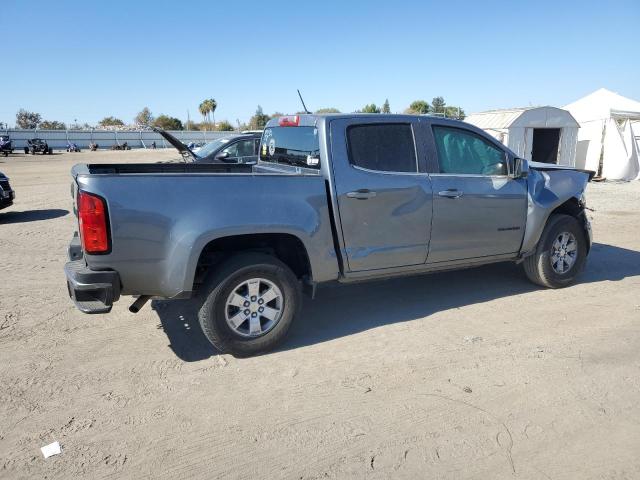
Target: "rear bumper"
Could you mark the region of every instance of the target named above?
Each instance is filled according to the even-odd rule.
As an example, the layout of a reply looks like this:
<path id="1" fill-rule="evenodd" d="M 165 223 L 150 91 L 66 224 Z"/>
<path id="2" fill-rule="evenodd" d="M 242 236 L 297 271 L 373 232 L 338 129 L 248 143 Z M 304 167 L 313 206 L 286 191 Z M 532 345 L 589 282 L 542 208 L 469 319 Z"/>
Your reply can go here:
<path id="1" fill-rule="evenodd" d="M 64 268 L 66 277 L 69 296 L 80 311 L 91 314 L 98 313 L 106 313 L 110 311 L 114 302 L 120 298 L 121 285 L 119 275 L 116 271 L 94 271 L 89 269 L 82 255 L 79 239 L 76 232 L 72 240 L 68 250 L 70 261 L 66 263 Z"/>

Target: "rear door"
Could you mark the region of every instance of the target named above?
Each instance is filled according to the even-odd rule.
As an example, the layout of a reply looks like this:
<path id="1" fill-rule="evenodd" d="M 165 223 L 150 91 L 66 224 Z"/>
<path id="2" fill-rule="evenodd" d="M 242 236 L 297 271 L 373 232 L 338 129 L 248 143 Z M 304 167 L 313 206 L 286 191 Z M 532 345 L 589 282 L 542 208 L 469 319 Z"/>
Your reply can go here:
<path id="1" fill-rule="evenodd" d="M 434 208 L 431 239 L 428 264 L 468 259 L 513 254 L 519 251 L 524 233 L 527 207 L 526 180 L 513 178 L 508 175 L 509 161 L 507 151 L 483 134 L 457 125 L 438 124 L 436 119 L 431 130 L 433 144 L 430 151 L 437 159 L 435 170 L 431 175 L 434 194 Z"/>
<path id="2" fill-rule="evenodd" d="M 424 144 L 416 140 L 419 119 L 409 117 L 392 121 L 357 118 L 332 120 L 330 124 L 332 166 L 343 239 L 349 269 L 354 272 L 424 264 L 427 256 L 432 212 L 432 190 L 428 175 L 418 167 L 424 157 Z"/>

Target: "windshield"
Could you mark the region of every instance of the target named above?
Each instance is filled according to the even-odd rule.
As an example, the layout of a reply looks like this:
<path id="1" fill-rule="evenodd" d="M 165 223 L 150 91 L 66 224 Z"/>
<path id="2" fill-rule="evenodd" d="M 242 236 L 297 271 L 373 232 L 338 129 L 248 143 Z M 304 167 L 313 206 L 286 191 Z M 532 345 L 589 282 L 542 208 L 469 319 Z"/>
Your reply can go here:
<path id="1" fill-rule="evenodd" d="M 198 157 L 207 157 L 234 138 L 235 137 L 224 137 L 226 138 L 221 138 L 211 142 L 207 143 L 200 148 L 197 153 Z"/>

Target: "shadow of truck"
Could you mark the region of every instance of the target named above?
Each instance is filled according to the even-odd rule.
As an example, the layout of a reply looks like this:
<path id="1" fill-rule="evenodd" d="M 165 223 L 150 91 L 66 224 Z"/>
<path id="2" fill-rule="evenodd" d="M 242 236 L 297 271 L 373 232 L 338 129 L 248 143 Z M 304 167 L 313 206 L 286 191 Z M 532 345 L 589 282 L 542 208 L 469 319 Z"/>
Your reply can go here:
<path id="1" fill-rule="evenodd" d="M 521 268 L 511 263 L 499 263 L 471 269 L 348 285 L 330 285 L 320 288 L 314 301 L 306 297 L 300 317 L 294 321 L 287 338 L 279 350 L 287 350 L 315 344 L 350 335 L 385 325 L 422 318 L 437 312 L 489 301 L 502 297 L 526 293 L 540 288 L 527 280 Z M 218 353 L 205 337 L 198 323 L 197 306 L 192 300 L 154 301 L 151 306 L 159 316 L 162 328 L 167 335 L 172 349 L 179 358 L 189 362 L 203 360 Z M 618 281 L 628 277 L 640 275 L 640 252 L 603 244 L 595 243 L 592 248 L 585 272 L 579 278 L 579 283 L 591 283 L 605 281 Z"/>

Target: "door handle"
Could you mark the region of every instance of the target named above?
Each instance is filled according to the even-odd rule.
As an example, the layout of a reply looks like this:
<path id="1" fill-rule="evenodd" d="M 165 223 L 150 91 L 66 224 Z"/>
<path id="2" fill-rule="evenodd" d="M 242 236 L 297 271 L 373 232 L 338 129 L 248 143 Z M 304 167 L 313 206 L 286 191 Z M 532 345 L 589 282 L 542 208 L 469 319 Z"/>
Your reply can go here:
<path id="1" fill-rule="evenodd" d="M 376 196 L 376 192 L 368 189 L 360 189 L 355 191 L 349 192 L 345 195 L 349 198 L 352 198 L 361 200 L 365 200 Z"/>
<path id="2" fill-rule="evenodd" d="M 447 190 L 441 191 L 437 194 L 442 197 L 453 198 L 458 198 L 462 196 L 463 192 L 459 190 L 453 189 L 449 189 Z"/>

